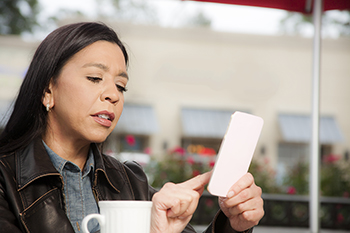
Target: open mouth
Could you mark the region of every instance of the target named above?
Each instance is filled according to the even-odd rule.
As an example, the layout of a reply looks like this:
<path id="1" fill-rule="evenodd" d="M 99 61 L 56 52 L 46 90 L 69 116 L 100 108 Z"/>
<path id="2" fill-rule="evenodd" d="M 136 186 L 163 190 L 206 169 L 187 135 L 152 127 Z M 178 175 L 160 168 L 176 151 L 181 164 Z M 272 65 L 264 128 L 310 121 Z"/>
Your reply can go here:
<path id="1" fill-rule="evenodd" d="M 109 120 L 111 121 L 111 117 L 110 119 L 109 115 L 103 114 L 98 114 L 97 116 L 100 118 L 104 119 Z"/>
<path id="2" fill-rule="evenodd" d="M 101 111 L 103 112 L 99 112 L 93 115 L 92 116 L 95 121 L 103 126 L 110 127 L 112 125 L 112 121 L 116 118 L 115 117 L 114 113 L 111 113 L 107 111 Z"/>
<path id="3" fill-rule="evenodd" d="M 96 117 L 106 120 L 112 121 L 116 118 L 115 117 L 114 113 L 106 111 L 103 111 L 99 112 L 92 116 Z"/>

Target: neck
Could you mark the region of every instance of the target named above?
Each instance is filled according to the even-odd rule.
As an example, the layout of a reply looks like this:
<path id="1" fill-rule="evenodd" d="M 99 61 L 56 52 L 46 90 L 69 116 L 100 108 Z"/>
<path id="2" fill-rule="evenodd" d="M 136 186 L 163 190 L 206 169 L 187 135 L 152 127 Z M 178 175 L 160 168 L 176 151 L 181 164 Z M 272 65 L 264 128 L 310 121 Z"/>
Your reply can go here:
<path id="1" fill-rule="evenodd" d="M 84 142 L 86 143 L 80 142 L 75 142 L 69 139 L 64 139 L 56 137 L 55 136 L 54 134 L 48 134 L 48 133 L 43 136 L 43 140 L 49 148 L 62 158 L 76 164 L 82 171 L 84 167 L 87 159 L 87 158 L 90 146 L 90 143 Z"/>

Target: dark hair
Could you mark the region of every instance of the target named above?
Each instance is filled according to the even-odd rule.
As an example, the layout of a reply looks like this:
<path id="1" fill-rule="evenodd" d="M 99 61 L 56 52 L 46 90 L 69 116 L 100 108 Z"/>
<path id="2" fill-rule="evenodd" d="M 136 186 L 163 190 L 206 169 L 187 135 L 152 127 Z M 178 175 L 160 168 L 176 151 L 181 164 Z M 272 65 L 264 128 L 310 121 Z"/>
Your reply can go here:
<path id="1" fill-rule="evenodd" d="M 60 73 L 63 66 L 78 52 L 94 42 L 103 40 L 117 44 L 121 49 L 124 55 L 126 66 L 128 63 L 128 56 L 127 51 L 115 32 L 111 28 L 101 23 L 85 22 L 66 25 L 55 30 L 44 39 L 37 49 L 34 55 L 25 77 L 19 91 L 16 101 L 15 100 L 13 111 L 3 131 L 0 136 L 0 154 L 9 153 L 25 147 L 34 139 L 40 136 L 46 131 L 47 123 L 47 112 L 42 103 L 43 96 L 48 87 L 51 80 L 55 82 Z"/>

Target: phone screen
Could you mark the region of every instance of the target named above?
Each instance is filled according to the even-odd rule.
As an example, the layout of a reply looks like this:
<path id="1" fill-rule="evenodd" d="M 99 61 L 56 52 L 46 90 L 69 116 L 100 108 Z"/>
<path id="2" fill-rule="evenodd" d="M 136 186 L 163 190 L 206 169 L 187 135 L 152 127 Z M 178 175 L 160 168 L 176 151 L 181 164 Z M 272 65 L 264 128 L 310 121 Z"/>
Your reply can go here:
<path id="1" fill-rule="evenodd" d="M 237 111 L 232 116 L 218 153 L 211 178 L 208 186 L 208 190 L 212 195 L 225 197 L 233 184 L 238 181 L 241 177 L 247 173 L 263 126 L 263 119 L 260 117 Z"/>

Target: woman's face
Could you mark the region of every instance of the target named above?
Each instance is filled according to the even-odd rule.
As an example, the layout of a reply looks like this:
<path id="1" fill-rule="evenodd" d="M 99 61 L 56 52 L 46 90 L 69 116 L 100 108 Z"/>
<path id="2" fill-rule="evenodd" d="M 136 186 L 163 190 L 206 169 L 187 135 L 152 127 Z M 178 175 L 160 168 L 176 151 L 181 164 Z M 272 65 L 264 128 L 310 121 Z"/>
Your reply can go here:
<path id="1" fill-rule="evenodd" d="M 105 41 L 98 41 L 86 47 L 77 53 L 64 65 L 56 82 L 50 84 L 50 101 L 52 109 L 48 114 L 49 118 L 48 123 L 48 129 L 54 137 L 62 137 L 66 140 L 81 141 L 85 143 L 96 142 L 98 143 L 103 142 L 112 131 L 116 125 L 122 112 L 124 101 L 124 93 L 128 80 L 125 61 L 123 54 L 119 46 L 113 43 Z"/>

